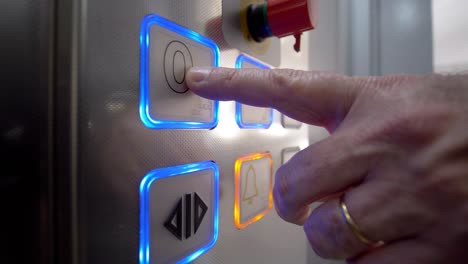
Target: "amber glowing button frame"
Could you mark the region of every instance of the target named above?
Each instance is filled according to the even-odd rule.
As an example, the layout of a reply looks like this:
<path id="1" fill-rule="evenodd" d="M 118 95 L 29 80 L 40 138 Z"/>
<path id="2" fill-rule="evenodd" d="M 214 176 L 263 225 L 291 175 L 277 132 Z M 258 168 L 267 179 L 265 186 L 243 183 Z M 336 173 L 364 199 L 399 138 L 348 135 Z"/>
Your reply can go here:
<path id="1" fill-rule="evenodd" d="M 258 221 L 262 218 L 272 209 L 273 205 L 273 197 L 272 193 L 273 181 L 272 177 L 273 171 L 273 162 L 271 154 L 268 152 L 264 152 L 262 153 L 255 153 L 244 155 L 238 158 L 235 163 L 235 188 L 234 211 L 234 222 L 235 226 L 239 229 L 244 229 L 249 225 L 254 223 Z M 244 163 L 250 161 L 258 160 L 266 158 L 269 158 L 270 179 L 268 199 L 268 207 L 264 210 L 255 216 L 251 218 L 245 222 L 241 223 L 240 208 L 240 199 L 241 195 L 240 190 L 241 168 Z"/>

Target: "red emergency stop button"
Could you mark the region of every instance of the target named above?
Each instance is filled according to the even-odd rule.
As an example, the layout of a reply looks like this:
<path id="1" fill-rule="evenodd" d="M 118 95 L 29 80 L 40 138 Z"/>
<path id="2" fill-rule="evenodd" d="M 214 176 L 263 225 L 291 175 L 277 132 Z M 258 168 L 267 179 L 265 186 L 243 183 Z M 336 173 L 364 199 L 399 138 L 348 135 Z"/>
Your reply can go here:
<path id="1" fill-rule="evenodd" d="M 314 29 L 316 25 L 317 0 L 269 0 L 267 3 L 267 17 L 270 28 L 273 35 L 279 37 L 279 38 L 287 36 L 294 35 L 310 30 Z"/>
<path id="2" fill-rule="evenodd" d="M 300 36 L 303 32 L 314 29 L 317 23 L 317 18 L 318 0 L 269 0 L 262 4 L 253 4 L 248 7 L 247 14 L 247 23 L 250 34 L 255 41 L 260 42 L 269 37 L 275 36 L 280 38 L 292 35 L 296 36 L 297 42 L 300 41 Z M 295 48 L 298 50 L 299 45 L 296 43 Z"/>

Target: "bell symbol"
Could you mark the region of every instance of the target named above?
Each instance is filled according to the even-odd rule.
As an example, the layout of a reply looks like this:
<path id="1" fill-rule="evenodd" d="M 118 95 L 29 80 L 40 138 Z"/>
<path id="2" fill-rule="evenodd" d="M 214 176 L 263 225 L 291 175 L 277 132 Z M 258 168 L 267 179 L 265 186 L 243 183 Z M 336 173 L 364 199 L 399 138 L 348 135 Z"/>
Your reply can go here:
<path id="1" fill-rule="evenodd" d="M 242 197 L 242 201 L 246 201 L 250 204 L 252 204 L 253 200 L 257 195 L 258 197 L 258 190 L 256 182 L 256 173 L 254 167 L 250 165 L 247 171 L 244 181 L 243 192 Z"/>

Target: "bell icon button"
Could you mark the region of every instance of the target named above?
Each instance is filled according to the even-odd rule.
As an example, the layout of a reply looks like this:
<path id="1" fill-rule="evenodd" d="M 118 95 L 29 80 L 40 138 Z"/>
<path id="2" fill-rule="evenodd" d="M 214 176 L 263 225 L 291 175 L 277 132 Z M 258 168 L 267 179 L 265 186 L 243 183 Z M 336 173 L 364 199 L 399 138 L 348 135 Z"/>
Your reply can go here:
<path id="1" fill-rule="evenodd" d="M 242 201 L 246 201 L 250 204 L 254 203 L 253 202 L 253 199 L 258 196 L 258 189 L 257 184 L 256 173 L 254 167 L 250 164 L 249 167 L 245 176 L 243 192 L 242 197 Z"/>
<path id="2" fill-rule="evenodd" d="M 242 229 L 259 220 L 271 210 L 273 202 L 272 195 L 272 159 L 271 154 L 267 152 L 261 153 L 254 153 L 242 156 L 236 160 L 235 167 L 235 196 L 234 221 L 235 225 L 238 229 Z"/>

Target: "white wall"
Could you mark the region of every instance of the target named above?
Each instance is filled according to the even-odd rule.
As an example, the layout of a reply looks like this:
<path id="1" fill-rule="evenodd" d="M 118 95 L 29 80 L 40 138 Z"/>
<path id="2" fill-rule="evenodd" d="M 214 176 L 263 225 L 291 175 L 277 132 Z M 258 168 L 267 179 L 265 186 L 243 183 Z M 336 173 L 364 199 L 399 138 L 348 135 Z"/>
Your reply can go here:
<path id="1" fill-rule="evenodd" d="M 347 14 L 349 23 L 345 27 L 347 35 L 347 72 L 351 75 L 382 75 L 406 73 L 411 74 L 423 74 L 433 72 L 433 49 L 431 1 L 422 0 L 339 0 L 339 2 L 347 2 Z"/>
<path id="2" fill-rule="evenodd" d="M 434 53 L 434 65 L 435 71 L 441 72 L 454 71 L 468 71 L 468 1 L 462 0 L 433 0 L 433 19 Z"/>

